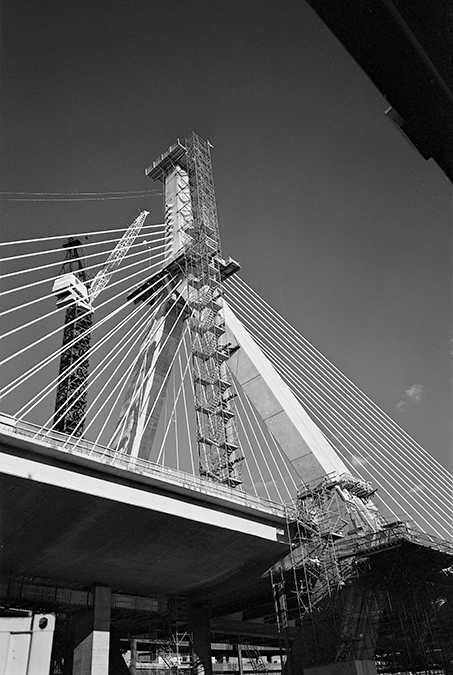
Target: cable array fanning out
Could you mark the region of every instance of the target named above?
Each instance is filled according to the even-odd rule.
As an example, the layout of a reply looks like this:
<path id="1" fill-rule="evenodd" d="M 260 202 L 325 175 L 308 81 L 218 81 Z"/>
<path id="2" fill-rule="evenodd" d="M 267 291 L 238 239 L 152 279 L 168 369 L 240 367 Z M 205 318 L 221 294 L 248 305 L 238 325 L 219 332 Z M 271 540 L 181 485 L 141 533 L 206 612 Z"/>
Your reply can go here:
<path id="1" fill-rule="evenodd" d="M 453 483 L 451 474 L 317 350 L 239 277 L 235 276 L 226 283 L 226 296 L 229 304 L 264 353 L 353 474 L 372 481 L 379 489 L 380 496 L 390 512 L 404 520 L 413 519 L 422 529 L 431 528 L 441 537 L 452 538 L 451 506 L 453 494 Z M 419 500 L 422 493 L 423 505 Z"/>
<path id="2" fill-rule="evenodd" d="M 27 244 L 42 250 L 24 252 L 23 242 L 9 242 L 11 255 L 4 256 L 3 262 L 10 266 L 3 279 L 11 285 L 2 291 L 0 313 L 4 322 L 0 342 L 3 346 L 0 366 L 4 374 L 0 391 L 2 411 L 23 422 L 37 425 L 33 436 L 42 441 L 56 437 L 53 424 L 57 424 L 64 414 L 76 407 L 84 391 L 77 387 L 63 405 L 54 409 L 55 393 L 59 380 L 57 366 L 64 350 L 75 346 L 76 339 L 61 346 L 62 311 L 54 306 L 52 283 L 58 277 L 62 262 L 62 249 L 51 242 L 69 238 L 60 236 L 47 241 L 41 239 L 27 240 Z M 65 374 L 70 377 L 85 358 L 90 358 L 91 366 L 88 380 L 89 398 L 83 435 L 78 435 L 80 424 L 61 443 L 75 452 L 88 439 L 97 447 L 114 450 L 113 436 L 122 432 L 116 429 L 128 384 L 138 360 L 141 346 L 153 336 L 155 315 L 158 307 L 153 305 L 153 297 L 148 298 L 146 303 L 133 306 L 127 298 L 130 293 L 161 267 L 166 247 L 164 222 L 154 225 L 144 225 L 141 233 L 126 255 L 117 276 L 109 285 L 105 295 L 95 307 L 95 322 L 90 330 L 93 340 L 88 353 L 77 358 Z M 167 389 L 165 409 L 162 413 L 152 458 L 156 464 L 172 466 L 197 476 L 198 470 L 193 392 L 194 388 L 188 332 L 186 327 L 177 350 L 165 385 Z M 255 495 L 282 502 L 295 496 L 296 483 L 289 462 L 271 438 L 266 438 L 255 418 L 257 414 L 242 395 L 237 407 L 241 417 L 239 433 L 246 448 L 244 466 L 246 477 L 243 489 Z M 92 236 L 95 240 L 84 243 L 86 267 L 84 272 L 93 275 L 101 268 L 109 251 L 120 239 L 121 228 L 96 233 L 90 232 L 76 237 Z M 143 390 L 152 376 L 151 370 L 141 385 Z M 14 305 L 5 308 L 5 301 L 16 300 Z M 167 314 L 173 309 L 174 303 L 168 307 Z M 188 311 L 185 305 L 180 312 Z"/>
<path id="3" fill-rule="evenodd" d="M 238 275 L 229 278 L 224 286 L 226 300 L 257 344 L 351 472 L 376 486 L 389 518 L 415 521 L 419 527 L 445 538 L 451 537 L 452 478 L 446 470 L 244 282 Z M 127 433 L 125 416 L 121 417 L 129 381 L 138 366 L 143 345 L 154 338 L 157 312 L 161 311 L 164 291 L 168 290 L 163 320 L 174 310 L 187 321 L 161 390 L 166 392 L 166 403 L 160 414 L 151 460 L 157 464 L 198 476 L 198 465 L 189 332 L 190 309 L 186 301 L 179 306 L 169 286 L 163 285 L 143 303 L 133 304 L 129 297 L 162 267 L 168 247 L 164 222 L 143 227 L 95 309 L 89 353 L 74 360 L 67 374 L 74 373 L 88 355 L 91 365 L 88 380 L 88 403 L 82 431 L 80 422 L 62 439 L 62 447 L 80 448 L 87 441 L 109 453 L 116 452 L 118 437 Z M 3 257 L 3 287 L 0 294 L 2 326 L 0 338 L 2 378 L 0 391 L 2 411 L 25 424 L 35 425 L 34 437 L 42 440 L 54 438 L 54 425 L 81 400 L 84 388 L 75 388 L 66 402 L 55 409 L 55 393 L 59 382 L 58 363 L 65 349 L 73 348 L 75 340 L 61 346 L 62 311 L 55 307 L 51 284 L 58 278 L 63 256 L 58 244 L 67 236 L 4 243 L 9 253 Z M 244 484 L 238 490 L 281 503 L 293 499 L 302 481 L 238 383 L 233 381 L 239 439 L 244 458 Z M 120 240 L 124 229 L 117 228 L 75 235 L 80 239 L 90 235 L 94 240 L 84 241 L 86 273 L 92 276 L 104 265 L 106 256 Z M 141 382 L 135 396 L 143 397 L 156 368 L 156 361 Z M 145 427 L 155 412 L 154 407 L 146 412 Z"/>

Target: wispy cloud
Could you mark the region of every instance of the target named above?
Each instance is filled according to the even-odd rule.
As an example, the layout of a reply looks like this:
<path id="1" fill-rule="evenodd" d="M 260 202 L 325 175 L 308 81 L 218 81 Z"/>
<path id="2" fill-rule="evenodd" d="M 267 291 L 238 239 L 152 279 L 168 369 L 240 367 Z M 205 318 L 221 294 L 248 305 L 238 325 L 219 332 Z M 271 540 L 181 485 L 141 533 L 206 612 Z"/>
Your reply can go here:
<path id="1" fill-rule="evenodd" d="M 405 406 L 418 403 L 423 399 L 424 395 L 424 388 L 422 384 L 415 384 L 405 390 L 405 392 L 396 406 L 396 411 L 401 411 Z"/>

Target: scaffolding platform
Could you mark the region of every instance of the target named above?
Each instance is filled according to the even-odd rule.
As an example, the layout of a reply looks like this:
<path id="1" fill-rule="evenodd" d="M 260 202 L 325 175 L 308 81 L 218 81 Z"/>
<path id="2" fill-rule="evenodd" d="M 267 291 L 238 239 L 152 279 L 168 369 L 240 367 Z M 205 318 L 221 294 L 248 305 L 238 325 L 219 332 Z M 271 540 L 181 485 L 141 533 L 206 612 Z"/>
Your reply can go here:
<path id="1" fill-rule="evenodd" d="M 166 175 L 176 164 L 186 169 L 187 163 L 187 149 L 178 139 L 176 143 L 169 147 L 169 149 L 157 158 L 149 167 L 145 169 L 145 175 L 155 180 L 159 180 L 164 181 Z"/>
<path id="2" fill-rule="evenodd" d="M 440 567 L 447 567 L 453 564 L 453 543 L 436 537 L 412 528 L 406 523 L 399 522 L 394 524 L 390 524 L 379 532 L 358 537 L 346 538 L 337 545 L 338 559 L 364 555 L 368 556 L 379 551 L 391 549 L 397 547 L 404 547 L 408 550 L 429 552 L 432 561 L 437 561 Z"/>

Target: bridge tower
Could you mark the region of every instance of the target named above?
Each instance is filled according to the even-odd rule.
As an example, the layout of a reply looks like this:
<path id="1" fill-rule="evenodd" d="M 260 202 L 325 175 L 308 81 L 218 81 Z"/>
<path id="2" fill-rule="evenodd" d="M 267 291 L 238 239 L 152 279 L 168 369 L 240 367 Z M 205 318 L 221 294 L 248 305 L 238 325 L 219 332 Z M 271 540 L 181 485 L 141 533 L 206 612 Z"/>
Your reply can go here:
<path id="1" fill-rule="evenodd" d="M 256 409 L 267 428 L 288 458 L 304 485 L 332 479 L 354 521 L 365 531 L 378 531 L 383 525 L 369 494 L 366 499 L 357 495 L 358 479 L 354 479 L 333 447 L 296 398 L 223 298 L 223 281 L 240 268 L 237 264 L 222 258 L 209 143 L 193 133 L 183 144 L 178 140 L 145 171 L 146 175 L 163 183 L 167 241 L 161 269 L 129 294 L 129 299 L 136 303 L 146 303 L 152 307 L 153 319 L 135 364 L 113 440 L 115 449 L 133 456 L 149 459 L 165 394 L 170 366 L 181 338 L 184 325 L 189 324 L 199 465 L 199 475 L 234 487 L 241 483 L 240 467 L 242 456 L 239 448 L 233 403 L 235 395 L 231 373 Z"/>
<path id="2" fill-rule="evenodd" d="M 238 264 L 222 259 L 209 144 L 193 133 L 184 143 L 177 141 L 145 171 L 148 176 L 163 183 L 164 190 L 167 243 L 161 269 L 128 294 L 133 303 L 147 303 L 152 309 L 152 320 L 135 363 L 113 440 L 115 449 L 133 457 L 149 459 L 166 391 L 171 365 L 186 326 L 189 331 L 199 469 L 199 476 L 234 488 L 241 484 L 241 459 L 233 403 L 236 385 L 241 388 L 290 462 L 302 485 L 288 523 L 292 553 L 277 564 L 274 572 L 281 576 L 281 588 L 277 599 L 294 612 L 291 602 L 298 601 L 301 622 L 314 610 L 323 611 L 340 627 L 324 650 L 325 662 L 332 662 L 327 671 L 313 657 L 311 674 L 376 675 L 374 655 L 381 618 L 385 610 L 385 596 L 377 587 L 365 583 L 355 569 L 349 553 L 340 555 L 337 543 L 351 534 L 367 541 L 370 547 L 387 535 L 387 525 L 373 501 L 374 489 L 371 484 L 351 474 L 333 446 L 308 414 L 223 298 L 223 281 L 238 269 Z M 294 675 L 302 670 L 304 635 L 299 635 L 295 642 L 291 661 Z M 193 624 L 205 628 L 199 649 L 208 664 L 206 616 Z M 290 577 L 297 585 L 287 584 L 293 596 L 291 601 L 283 596 L 285 584 Z"/>
<path id="3" fill-rule="evenodd" d="M 149 458 L 167 388 L 169 368 L 182 335 L 184 324 L 188 320 L 194 392 L 199 471 L 199 476 L 234 487 L 242 483 L 240 465 L 242 460 L 235 421 L 234 396 L 228 362 L 230 350 L 226 342 L 222 281 L 239 267 L 232 262 L 226 263 L 222 258 L 209 143 L 193 133 L 184 145 L 177 141 L 145 171 L 148 176 L 163 183 L 164 191 L 167 245 L 161 270 L 140 287 L 133 290 L 129 297 L 135 302 L 145 302 L 153 307 L 154 316 L 131 378 L 112 443 L 116 449 L 136 457 Z"/>

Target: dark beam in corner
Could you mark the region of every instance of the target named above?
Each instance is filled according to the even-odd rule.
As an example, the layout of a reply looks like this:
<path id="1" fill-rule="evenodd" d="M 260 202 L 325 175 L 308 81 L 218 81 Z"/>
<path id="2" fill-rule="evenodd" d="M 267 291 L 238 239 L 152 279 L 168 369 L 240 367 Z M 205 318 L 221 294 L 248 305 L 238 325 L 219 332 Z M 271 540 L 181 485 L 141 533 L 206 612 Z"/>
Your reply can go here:
<path id="1" fill-rule="evenodd" d="M 306 0 L 366 73 L 397 114 L 388 116 L 425 159 L 433 158 L 449 178 L 453 181 L 453 67 L 449 60 L 453 47 L 453 2 L 424 3 L 405 0 Z"/>

